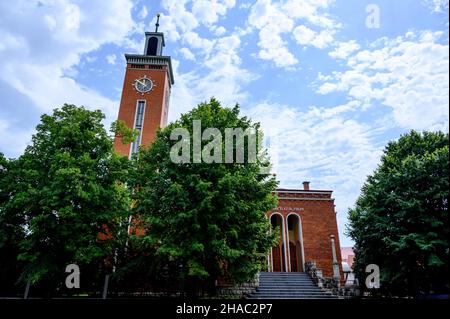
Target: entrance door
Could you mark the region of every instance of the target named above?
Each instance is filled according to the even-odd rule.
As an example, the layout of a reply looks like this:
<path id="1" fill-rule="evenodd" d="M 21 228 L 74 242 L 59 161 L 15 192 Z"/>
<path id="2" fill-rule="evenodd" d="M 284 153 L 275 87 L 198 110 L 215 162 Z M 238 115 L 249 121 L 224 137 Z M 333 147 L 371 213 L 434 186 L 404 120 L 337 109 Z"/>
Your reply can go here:
<path id="1" fill-rule="evenodd" d="M 291 272 L 297 272 L 299 271 L 298 266 L 298 261 L 296 245 L 294 243 L 290 242 L 289 241 L 290 257 Z"/>
<path id="2" fill-rule="evenodd" d="M 272 259 L 273 271 L 276 272 L 280 272 L 281 270 L 281 261 L 280 246 L 278 245 L 272 248 Z"/>

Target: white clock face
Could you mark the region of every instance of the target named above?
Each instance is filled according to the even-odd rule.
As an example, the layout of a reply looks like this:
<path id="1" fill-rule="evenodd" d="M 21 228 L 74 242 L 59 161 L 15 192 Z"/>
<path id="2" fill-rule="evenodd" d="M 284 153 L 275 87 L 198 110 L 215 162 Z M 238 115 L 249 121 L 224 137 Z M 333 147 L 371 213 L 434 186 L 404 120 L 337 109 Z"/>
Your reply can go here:
<path id="1" fill-rule="evenodd" d="M 145 78 L 136 79 L 134 85 L 136 90 L 141 93 L 146 93 L 151 91 L 154 85 L 153 81 L 151 79 L 144 77 Z"/>

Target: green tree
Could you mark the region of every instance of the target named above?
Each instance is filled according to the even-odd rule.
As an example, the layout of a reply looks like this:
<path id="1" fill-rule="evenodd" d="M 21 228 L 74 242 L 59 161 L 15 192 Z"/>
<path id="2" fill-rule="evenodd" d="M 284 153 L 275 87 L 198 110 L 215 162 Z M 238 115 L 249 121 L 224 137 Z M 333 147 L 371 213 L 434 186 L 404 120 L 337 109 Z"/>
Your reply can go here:
<path id="1" fill-rule="evenodd" d="M 140 255 L 135 264 L 140 264 L 142 269 L 146 269 L 149 276 L 164 277 L 165 281 L 181 281 L 192 290 L 200 288 L 210 291 L 214 288 L 214 281 L 220 278 L 236 282 L 243 282 L 253 279 L 256 273 L 264 267 L 267 254 L 274 241 L 273 235 L 269 235 L 270 224 L 264 214 L 276 205 L 276 199 L 272 194 L 277 184 L 273 176 L 264 174 L 262 169 L 269 166 L 267 156 L 252 163 L 247 156 L 249 138 L 245 139 L 245 163 L 193 163 L 190 155 L 190 162 L 176 163 L 171 160 L 170 152 L 173 146 L 181 140 L 171 140 L 171 132 L 178 128 L 184 128 L 191 134 L 186 143 L 193 149 L 193 120 L 200 120 L 203 132 L 208 128 L 217 128 L 224 138 L 226 128 L 254 129 L 258 149 L 261 154 L 265 152 L 262 148 L 259 125 L 251 122 L 248 118 L 239 116 L 239 105 L 232 108 L 223 108 L 217 100 L 211 99 L 209 103 L 202 103 L 178 120 L 158 132 L 156 141 L 148 148 L 142 150 L 136 158 L 134 206 L 135 228 L 146 231 L 144 235 L 135 236 L 133 242 Z M 202 142 L 203 147 L 211 141 L 211 136 Z M 216 146 L 220 145 L 225 151 L 225 145 L 222 139 Z M 234 139 L 233 149 L 241 145 Z M 213 156 L 215 152 L 210 149 L 206 152 Z M 224 159 L 225 154 L 221 153 L 219 158 Z"/>
<path id="2" fill-rule="evenodd" d="M 354 208 L 349 210 L 349 223 L 348 232 L 355 242 L 356 256 L 355 269 L 362 279 L 367 264 L 376 264 L 380 267 L 382 291 L 388 294 L 413 296 L 422 293 L 448 291 L 448 268 L 449 246 L 448 236 L 449 164 L 449 135 L 441 132 L 426 132 L 420 133 L 412 131 L 396 141 L 390 142 L 385 149 L 378 168 L 367 180 L 362 189 L 362 193 L 358 199 Z"/>
<path id="3" fill-rule="evenodd" d="M 0 152 L 0 257 L 0 294 L 11 296 L 17 292 L 17 280 L 23 269 L 23 263 L 17 261 L 17 257 L 19 253 L 19 243 L 25 238 L 25 231 L 24 227 L 25 221 L 25 217 L 22 211 L 15 209 L 9 205 L 9 199 L 14 196 L 17 191 L 17 175 L 15 174 L 17 161 L 6 159 Z"/>
<path id="4" fill-rule="evenodd" d="M 54 110 L 53 115 L 43 115 L 29 146 L 17 161 L 14 195 L 9 198 L 7 208 L 8 212 L 20 212 L 24 219 L 21 225 L 25 231 L 25 236 L 20 243 L 21 252 L 18 259 L 26 265 L 21 277 L 24 282 L 45 284 L 48 291 L 53 291 L 66 275 L 65 266 L 73 262 L 81 268 L 82 282 L 86 285 L 96 275 L 108 270 L 113 261 L 121 232 L 126 234 L 126 223 L 131 201 L 125 182 L 128 175 L 129 162 L 127 158 L 114 154 L 113 142 L 101 123 L 105 116 L 99 111 L 89 111 L 82 107 L 65 104 L 62 108 Z"/>

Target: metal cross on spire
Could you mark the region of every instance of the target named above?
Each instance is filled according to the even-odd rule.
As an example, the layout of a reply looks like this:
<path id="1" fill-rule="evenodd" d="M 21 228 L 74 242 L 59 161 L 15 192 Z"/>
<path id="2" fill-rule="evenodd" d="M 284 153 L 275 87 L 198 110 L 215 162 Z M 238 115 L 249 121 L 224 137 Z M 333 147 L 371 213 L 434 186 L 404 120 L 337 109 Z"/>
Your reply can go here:
<path id="1" fill-rule="evenodd" d="M 155 32 L 158 32 L 159 23 L 160 13 L 157 13 L 157 20 L 155 25 L 156 27 Z"/>

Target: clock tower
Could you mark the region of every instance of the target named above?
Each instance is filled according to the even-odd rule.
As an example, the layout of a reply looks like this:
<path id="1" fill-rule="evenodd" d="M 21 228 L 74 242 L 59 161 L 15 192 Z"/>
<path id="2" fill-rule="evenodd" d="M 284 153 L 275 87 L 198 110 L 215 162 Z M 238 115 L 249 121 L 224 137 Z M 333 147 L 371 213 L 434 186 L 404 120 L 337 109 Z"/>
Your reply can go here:
<path id="1" fill-rule="evenodd" d="M 173 73 L 170 56 L 163 56 L 162 52 L 165 45 L 164 40 L 164 33 L 158 32 L 159 22 L 159 15 L 158 13 L 155 32 L 145 32 L 146 41 L 143 54 L 125 54 L 126 62 L 126 69 L 118 117 L 118 120 L 124 121 L 127 126 L 139 130 L 139 135 L 134 143 L 128 144 L 123 144 L 121 137 L 116 137 L 114 143 L 115 150 L 122 155 L 131 157 L 133 153 L 137 152 L 140 145 L 148 145 L 155 140 L 157 129 L 166 125 L 167 120 L 171 87 L 174 83 Z"/>

